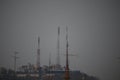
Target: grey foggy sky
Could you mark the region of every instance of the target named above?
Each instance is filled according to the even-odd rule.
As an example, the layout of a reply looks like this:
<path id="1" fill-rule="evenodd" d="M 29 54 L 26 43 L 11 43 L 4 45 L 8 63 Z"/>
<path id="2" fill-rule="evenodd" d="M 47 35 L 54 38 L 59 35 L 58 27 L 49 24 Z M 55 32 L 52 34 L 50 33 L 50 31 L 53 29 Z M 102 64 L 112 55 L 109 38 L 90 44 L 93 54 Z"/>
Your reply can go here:
<path id="1" fill-rule="evenodd" d="M 40 36 L 41 40 L 41 46 L 40 44 L 41 52 L 41 64 L 44 65 L 48 65 L 48 61 L 49 53 L 51 53 L 52 57 L 52 64 L 56 63 L 57 41 L 57 28 L 59 25 L 61 30 L 60 33 L 60 44 L 61 64 L 65 66 L 65 56 L 62 54 L 65 54 L 65 27 L 68 26 L 69 44 L 69 53 L 76 54 L 77 54 L 77 57 L 73 56 L 69 57 L 70 64 L 70 68 L 75 69 L 77 69 L 88 74 L 93 75 L 98 77 L 102 80 L 120 80 L 120 60 L 116 58 L 120 55 L 120 35 L 119 37 L 120 31 L 120 27 L 119 29 L 120 23 L 120 16 L 119 1 L 115 0 L 0 0 L 0 67 L 4 66 L 8 68 L 13 68 L 13 60 L 12 56 L 14 51 L 18 51 L 19 52 L 18 56 L 21 58 L 17 61 L 18 66 L 23 65 L 21 64 L 26 64 L 29 62 L 33 64 L 36 64 L 37 45 L 37 37 Z"/>

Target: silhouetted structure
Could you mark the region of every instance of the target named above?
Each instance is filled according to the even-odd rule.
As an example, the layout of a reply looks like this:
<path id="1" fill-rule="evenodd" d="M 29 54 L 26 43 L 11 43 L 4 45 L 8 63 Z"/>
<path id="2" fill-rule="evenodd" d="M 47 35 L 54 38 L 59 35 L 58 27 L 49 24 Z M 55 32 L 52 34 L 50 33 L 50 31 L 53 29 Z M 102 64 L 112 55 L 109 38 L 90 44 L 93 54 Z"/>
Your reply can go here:
<path id="1" fill-rule="evenodd" d="M 69 68 L 68 55 L 68 28 L 66 26 L 66 62 L 65 75 L 65 80 L 69 80 L 70 77 L 69 72 Z"/>
<path id="2" fill-rule="evenodd" d="M 37 56 L 37 70 L 39 75 L 39 79 L 41 79 L 41 73 L 40 60 L 40 37 L 38 37 L 38 43 Z"/>
<path id="3" fill-rule="evenodd" d="M 13 70 L 8 70 L 4 68 L 1 68 L 0 71 L 0 80 L 100 80 L 96 77 L 87 75 L 88 74 L 82 73 L 78 70 L 70 70 L 69 67 L 68 46 L 69 48 L 68 39 L 68 28 L 66 25 L 66 55 L 65 53 L 66 57 L 66 63 L 65 67 L 62 67 L 60 64 L 60 58 L 59 45 L 60 47 L 59 43 L 60 45 L 59 41 L 60 31 L 60 27 L 58 27 L 58 31 L 57 46 L 57 63 L 55 65 L 51 65 L 51 53 L 49 56 L 49 63 L 48 67 L 47 65 L 44 65 L 43 68 L 40 64 L 40 37 L 38 37 L 38 43 L 37 56 L 37 60 L 35 65 L 33 65 L 30 63 L 26 64 L 28 65 L 22 65 L 21 68 L 20 66 L 18 71 L 16 71 L 16 59 L 19 58 L 15 55 L 19 52 L 15 52 L 14 59 L 15 60 L 14 65 L 14 70 L 12 71 Z M 74 56 L 73 54 L 72 56 Z"/>
<path id="4" fill-rule="evenodd" d="M 58 32 L 57 45 L 57 58 L 56 62 L 57 60 L 56 67 L 57 65 L 57 70 L 60 69 L 60 55 L 59 48 L 60 44 L 59 41 L 60 37 L 59 39 L 60 35 L 60 27 L 58 25 Z"/>
<path id="5" fill-rule="evenodd" d="M 14 54 L 13 58 L 14 56 L 14 70 L 16 73 L 16 60 L 20 57 L 15 56 L 19 53 L 15 51 Z"/>
<path id="6" fill-rule="evenodd" d="M 37 56 L 37 70 L 40 66 L 40 37 L 38 37 L 38 43 Z"/>

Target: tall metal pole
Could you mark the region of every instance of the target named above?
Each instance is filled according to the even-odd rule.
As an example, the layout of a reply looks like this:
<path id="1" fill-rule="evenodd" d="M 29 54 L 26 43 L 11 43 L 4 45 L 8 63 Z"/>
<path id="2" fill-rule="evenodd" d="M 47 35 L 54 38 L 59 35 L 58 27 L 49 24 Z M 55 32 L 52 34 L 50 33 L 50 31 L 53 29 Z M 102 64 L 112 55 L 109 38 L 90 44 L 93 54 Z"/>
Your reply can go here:
<path id="1" fill-rule="evenodd" d="M 40 37 L 38 37 L 38 43 L 37 56 L 37 68 L 41 67 L 40 66 Z"/>
<path id="2" fill-rule="evenodd" d="M 18 58 L 16 55 L 19 53 L 15 51 L 14 54 L 13 59 L 14 57 L 14 80 L 16 80 L 16 61 Z"/>
<path id="3" fill-rule="evenodd" d="M 50 71 L 51 61 L 51 52 L 49 55 L 49 69 Z"/>
<path id="4" fill-rule="evenodd" d="M 18 58 L 16 55 L 19 53 L 15 51 L 14 54 L 13 58 L 14 56 L 14 70 L 16 74 L 16 61 Z"/>
<path id="5" fill-rule="evenodd" d="M 60 63 L 60 59 L 59 46 L 59 41 L 60 31 L 60 27 L 58 25 L 58 35 L 57 48 L 57 67 L 59 70 Z"/>
<path id="6" fill-rule="evenodd" d="M 39 80 L 41 80 L 41 73 L 40 60 L 40 37 L 38 37 L 38 43 L 37 56 L 37 69 L 39 77 Z"/>
<path id="7" fill-rule="evenodd" d="M 66 62 L 65 75 L 65 80 L 69 80 L 70 78 L 69 72 L 69 68 L 68 55 L 68 27 L 66 25 Z"/>

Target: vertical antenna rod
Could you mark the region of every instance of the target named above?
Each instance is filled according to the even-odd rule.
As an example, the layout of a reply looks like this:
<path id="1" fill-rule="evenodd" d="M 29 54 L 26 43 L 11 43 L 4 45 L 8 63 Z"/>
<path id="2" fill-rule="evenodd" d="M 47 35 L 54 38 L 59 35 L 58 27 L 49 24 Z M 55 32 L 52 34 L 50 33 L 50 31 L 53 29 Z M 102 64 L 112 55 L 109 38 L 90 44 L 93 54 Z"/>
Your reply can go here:
<path id="1" fill-rule="evenodd" d="M 18 58 L 16 55 L 19 53 L 15 51 L 14 54 L 13 58 L 14 56 L 14 70 L 16 74 L 16 61 Z"/>
<path id="2" fill-rule="evenodd" d="M 43 73 L 41 73 L 40 60 L 40 37 L 38 37 L 38 43 L 37 56 L 37 66 L 38 76 L 39 74 L 38 80 L 41 80 L 41 74 Z"/>
<path id="3" fill-rule="evenodd" d="M 51 65 L 51 52 L 49 55 L 49 68 Z"/>
<path id="4" fill-rule="evenodd" d="M 49 55 L 49 74 L 51 70 L 51 52 Z"/>
<path id="5" fill-rule="evenodd" d="M 37 56 L 37 69 L 39 69 L 40 65 L 40 37 L 38 37 L 38 43 Z"/>
<path id="6" fill-rule="evenodd" d="M 60 59 L 59 46 L 59 41 L 60 31 L 60 27 L 58 25 L 58 33 L 57 46 L 57 65 L 60 66 Z"/>
<path id="7" fill-rule="evenodd" d="M 69 68 L 68 55 L 68 27 L 66 25 L 66 62 L 65 75 L 65 80 L 69 80 L 70 76 L 69 75 Z"/>

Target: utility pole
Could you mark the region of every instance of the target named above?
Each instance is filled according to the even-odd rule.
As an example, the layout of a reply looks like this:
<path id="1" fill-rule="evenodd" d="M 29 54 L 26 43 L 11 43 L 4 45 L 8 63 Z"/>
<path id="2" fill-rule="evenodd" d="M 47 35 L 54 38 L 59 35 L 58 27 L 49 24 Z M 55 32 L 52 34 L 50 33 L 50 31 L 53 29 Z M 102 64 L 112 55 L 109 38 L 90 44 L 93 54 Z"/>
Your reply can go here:
<path id="1" fill-rule="evenodd" d="M 15 51 L 14 54 L 13 59 L 14 57 L 14 80 L 16 80 L 16 60 L 20 57 L 15 56 L 19 53 Z"/>
<path id="2" fill-rule="evenodd" d="M 14 70 L 16 74 L 16 60 L 20 57 L 15 56 L 19 53 L 15 51 L 14 54 L 13 58 L 14 56 Z"/>
<path id="3" fill-rule="evenodd" d="M 60 69 L 60 54 L 59 50 L 60 42 L 59 41 L 60 37 L 59 39 L 60 35 L 60 27 L 58 25 L 58 31 L 57 44 L 57 61 L 56 59 L 57 63 L 56 65 L 57 69 Z"/>
<path id="4" fill-rule="evenodd" d="M 49 55 L 49 70 L 50 72 L 51 62 L 51 52 Z"/>
<path id="5" fill-rule="evenodd" d="M 37 69 L 39 77 L 39 79 L 37 80 L 41 80 L 41 74 L 43 73 L 41 73 L 40 60 L 40 37 L 38 37 L 38 43 L 37 56 Z"/>
<path id="6" fill-rule="evenodd" d="M 37 56 L 37 70 L 40 66 L 40 37 L 38 37 L 38 43 Z"/>
<path id="7" fill-rule="evenodd" d="M 68 57 L 68 27 L 66 25 L 66 62 L 65 75 L 65 80 L 69 80 L 70 79 L 69 70 L 69 64 L 68 60 L 69 62 Z"/>

